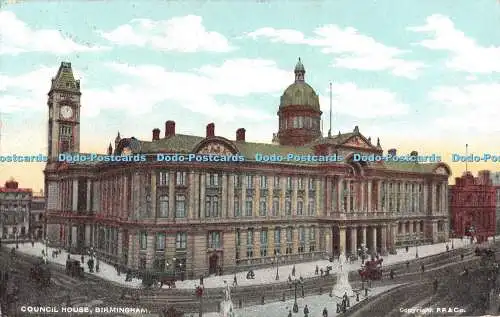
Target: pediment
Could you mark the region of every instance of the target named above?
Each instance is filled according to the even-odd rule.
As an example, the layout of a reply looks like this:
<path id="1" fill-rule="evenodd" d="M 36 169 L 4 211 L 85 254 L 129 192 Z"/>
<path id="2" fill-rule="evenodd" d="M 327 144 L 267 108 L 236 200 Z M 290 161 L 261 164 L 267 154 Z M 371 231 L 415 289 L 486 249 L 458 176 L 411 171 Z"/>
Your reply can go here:
<path id="1" fill-rule="evenodd" d="M 356 135 L 348 139 L 343 143 L 342 142 L 341 146 L 347 146 L 351 147 L 368 149 L 372 149 L 374 148 L 373 145 L 369 144 L 369 143 L 366 139 L 359 135 Z"/>
<path id="2" fill-rule="evenodd" d="M 226 155 L 230 155 L 234 154 L 234 151 L 225 145 L 219 142 L 213 142 L 202 145 L 197 152 L 197 153 L 204 154 L 215 154 Z"/>

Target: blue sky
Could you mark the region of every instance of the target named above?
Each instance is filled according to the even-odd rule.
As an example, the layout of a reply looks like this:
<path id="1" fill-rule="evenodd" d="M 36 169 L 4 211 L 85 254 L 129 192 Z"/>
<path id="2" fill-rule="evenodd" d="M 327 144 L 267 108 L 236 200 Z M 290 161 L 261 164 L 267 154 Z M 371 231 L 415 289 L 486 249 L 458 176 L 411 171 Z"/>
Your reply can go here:
<path id="1" fill-rule="evenodd" d="M 47 91 L 61 61 L 69 61 L 82 84 L 82 151 L 104 151 L 119 129 L 122 135 L 150 139 L 153 127 L 163 130 L 165 120 L 176 120 L 179 133 L 203 135 L 207 123 L 215 122 L 216 134 L 233 139 L 237 128 L 246 127 L 248 139 L 269 143 L 278 126 L 276 113 L 280 95 L 293 80 L 293 68 L 300 55 L 306 68 L 306 80 L 320 96 L 326 134 L 328 128 L 329 82 L 333 82 L 333 131 L 349 132 L 357 125 L 365 136 L 380 137 L 383 148 L 395 147 L 408 152 L 413 149 L 426 153 L 441 151 L 462 153 L 465 142 L 475 151 L 497 152 L 499 147 L 498 128 L 500 89 L 500 37 L 494 35 L 500 27 L 500 2 L 492 0 L 458 1 L 296 1 L 246 1 L 184 2 L 142 1 L 138 2 L 106 1 L 21 2 L 3 5 L 0 16 L 0 109 L 3 124 L 0 149 L 2 153 L 46 153 Z M 8 171 L 0 166 L 0 177 L 15 176 L 21 167 L 11 165 Z M 34 166 L 36 178 L 41 178 L 41 166 Z"/>

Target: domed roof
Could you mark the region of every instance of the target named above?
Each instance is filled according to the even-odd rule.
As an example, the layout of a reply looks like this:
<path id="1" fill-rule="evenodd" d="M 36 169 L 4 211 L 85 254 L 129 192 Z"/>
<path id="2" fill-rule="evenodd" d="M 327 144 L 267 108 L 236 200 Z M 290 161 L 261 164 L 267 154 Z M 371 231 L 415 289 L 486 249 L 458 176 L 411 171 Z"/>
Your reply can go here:
<path id="1" fill-rule="evenodd" d="M 288 86 L 281 97 L 280 108 L 291 106 L 307 106 L 315 110 L 320 111 L 319 97 L 311 86 L 305 82 L 305 70 L 304 66 L 299 58 L 294 70 L 295 74 L 295 82 L 289 86 Z"/>

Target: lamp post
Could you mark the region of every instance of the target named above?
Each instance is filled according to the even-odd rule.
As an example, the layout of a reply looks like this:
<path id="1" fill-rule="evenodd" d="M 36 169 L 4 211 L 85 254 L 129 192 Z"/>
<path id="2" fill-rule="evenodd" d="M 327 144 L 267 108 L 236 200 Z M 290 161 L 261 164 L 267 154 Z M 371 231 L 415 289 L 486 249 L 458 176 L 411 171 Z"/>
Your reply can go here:
<path id="1" fill-rule="evenodd" d="M 359 256 L 360 256 L 362 260 L 361 264 L 363 265 L 365 260 L 367 256 L 367 251 L 368 251 L 365 245 L 366 244 L 361 244 L 359 249 L 358 250 Z"/>
<path id="2" fill-rule="evenodd" d="M 415 233 L 415 257 L 418 258 L 419 258 L 418 251 L 418 246 L 417 237 L 417 233 Z"/>
<path id="3" fill-rule="evenodd" d="M 276 275 L 275 279 L 278 280 L 279 280 L 279 252 L 276 252 L 275 259 L 274 257 L 276 268 Z"/>
<path id="4" fill-rule="evenodd" d="M 302 281 L 300 279 L 296 279 L 292 281 L 292 283 L 294 286 L 294 300 L 293 311 L 294 313 L 298 313 L 299 309 L 298 310 L 297 295 L 297 287 L 302 284 Z"/>
<path id="5" fill-rule="evenodd" d="M 451 246 L 452 244 L 452 251 L 454 248 L 454 238 L 455 234 L 453 230 L 452 232 L 452 240 L 451 238 L 452 242 Z"/>

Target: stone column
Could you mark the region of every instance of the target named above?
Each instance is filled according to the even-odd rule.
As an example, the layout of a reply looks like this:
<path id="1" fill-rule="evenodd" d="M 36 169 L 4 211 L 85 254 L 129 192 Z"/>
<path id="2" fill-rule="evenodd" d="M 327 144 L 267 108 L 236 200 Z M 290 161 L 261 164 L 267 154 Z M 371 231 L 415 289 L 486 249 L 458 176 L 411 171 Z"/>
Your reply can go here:
<path id="1" fill-rule="evenodd" d="M 329 210 L 328 210 L 330 214 L 338 212 L 338 192 L 337 187 L 336 185 L 337 181 L 334 177 L 330 177 L 326 180 L 330 185 L 330 203 Z"/>
<path id="2" fill-rule="evenodd" d="M 352 227 L 350 228 L 351 238 L 351 253 L 356 254 L 357 246 L 357 229 L 356 227 Z"/>
<path id="3" fill-rule="evenodd" d="M 330 227 L 325 227 L 327 228 L 323 228 L 323 232 L 325 251 L 326 252 L 331 255 L 332 254 L 333 254 L 332 234 L 332 231 Z"/>
<path id="4" fill-rule="evenodd" d="M 267 177 L 267 197 L 266 206 L 268 210 L 267 211 L 267 216 L 268 218 L 272 216 L 273 201 L 274 195 L 273 197 L 274 185 L 274 181 L 273 177 Z"/>
<path id="5" fill-rule="evenodd" d="M 228 217 L 230 218 L 234 218 L 235 216 L 234 204 L 235 202 L 234 196 L 235 192 L 234 174 L 229 174 L 228 177 L 228 190 L 227 195 L 228 203 Z M 242 204 L 240 201 L 240 212 L 242 207 L 241 204 Z"/>
<path id="6" fill-rule="evenodd" d="M 297 205 L 298 187 L 298 181 L 297 176 L 293 176 L 292 179 L 292 195 L 291 199 L 292 209 L 292 214 L 294 217 L 297 216 Z"/>
<path id="7" fill-rule="evenodd" d="M 373 207 L 372 205 L 373 201 L 373 197 L 372 193 L 373 189 L 372 184 L 373 184 L 373 180 L 368 180 L 367 187 L 367 212 L 373 212 Z"/>
<path id="8" fill-rule="evenodd" d="M 175 193 L 175 176 L 176 176 L 175 172 L 169 172 L 168 185 L 168 193 L 169 205 L 168 218 L 172 219 L 175 218 L 175 200 L 176 202 Z"/>
<path id="9" fill-rule="evenodd" d="M 429 213 L 429 208 L 428 204 L 429 200 L 429 185 L 425 183 L 421 186 L 423 186 L 423 208 L 422 212 L 426 215 L 430 214 Z"/>
<path id="10" fill-rule="evenodd" d="M 414 225 L 415 225 L 415 232 L 418 234 L 420 234 L 420 221 L 416 221 Z"/>
<path id="11" fill-rule="evenodd" d="M 373 226 L 371 231 L 372 237 L 372 245 L 370 246 L 370 250 L 376 253 L 377 251 L 377 228 Z"/>
<path id="12" fill-rule="evenodd" d="M 316 179 L 314 184 L 315 188 L 315 196 L 316 194 L 315 201 L 316 199 L 315 204 L 316 209 L 314 214 L 312 215 L 314 216 L 318 215 L 320 212 L 324 210 L 324 206 L 322 198 L 322 190 L 321 181 L 318 177 L 318 179 Z"/>
<path id="13" fill-rule="evenodd" d="M 247 183 L 246 185 L 247 180 L 246 177 L 242 176 L 239 177 L 242 177 L 241 182 L 241 191 L 240 196 L 241 194 L 240 200 L 241 198 L 240 206 L 241 216 L 243 217 L 247 217 L 246 210 L 246 199 Z"/>
<path id="14" fill-rule="evenodd" d="M 188 203 L 187 218 L 190 219 L 195 219 L 195 196 L 196 188 L 195 175 L 194 171 L 190 171 L 189 173 L 188 180 L 189 184 L 188 193 Z M 173 197 L 169 197 L 170 201 L 169 200 L 169 204 L 173 204 L 174 200 L 173 201 Z"/>
<path id="15" fill-rule="evenodd" d="M 359 198 L 360 196 L 359 204 L 355 207 L 357 208 L 359 212 L 365 212 L 366 210 L 366 205 L 367 205 L 365 201 L 367 195 L 365 195 L 365 184 L 367 184 L 363 181 L 361 181 L 357 184 L 359 184 L 360 193 Z"/>
<path id="16" fill-rule="evenodd" d="M 399 183 L 400 201 L 400 207 L 399 212 L 405 212 L 404 205 L 405 197 L 405 193 L 406 195 L 404 184 L 405 186 L 405 182 L 401 182 Z"/>
<path id="17" fill-rule="evenodd" d="M 387 232 L 388 228 L 387 225 L 384 224 L 381 229 L 381 254 L 383 255 L 387 255 Z"/>
<path id="18" fill-rule="evenodd" d="M 221 218 L 227 218 L 229 217 L 228 212 L 228 185 L 227 174 L 223 172 L 222 177 L 222 186 L 221 191 L 222 189 L 221 205 L 222 203 L 221 210 Z"/>
<path id="19" fill-rule="evenodd" d="M 366 225 L 362 225 L 362 244 L 364 244 L 366 248 L 368 248 L 367 241 L 367 227 Z"/>
<path id="20" fill-rule="evenodd" d="M 260 215 L 260 181 L 259 176 L 255 176 L 251 179 L 253 179 L 253 184 L 254 192 L 252 206 L 252 213 L 253 217 L 259 217 Z"/>
<path id="21" fill-rule="evenodd" d="M 280 203 L 279 201 L 280 209 L 279 216 L 286 216 L 286 208 L 285 204 L 286 192 L 285 186 L 286 188 L 286 178 L 284 177 L 280 177 Z"/>
<path id="22" fill-rule="evenodd" d="M 347 195 L 347 208 L 346 212 L 348 212 L 348 214 L 351 210 L 351 206 L 350 202 L 351 200 L 351 196 L 352 194 L 350 189 L 351 185 L 351 180 L 346 180 Z"/>
<path id="23" fill-rule="evenodd" d="M 339 176 L 337 182 L 337 211 L 340 212 L 344 212 L 343 207 L 343 178 Z"/>
<path id="24" fill-rule="evenodd" d="M 293 237 L 292 235 L 293 241 L 293 247 L 292 254 L 296 254 L 298 251 L 298 244 L 299 240 L 298 233 L 298 229 L 299 228 L 295 227 L 293 229 Z"/>
<path id="25" fill-rule="evenodd" d="M 206 194 L 205 196 L 206 184 L 206 173 L 200 173 L 200 201 L 199 199 L 200 207 L 200 219 L 205 219 L 205 212 L 206 214 L 205 208 Z"/>
<path id="26" fill-rule="evenodd" d="M 226 269 L 228 269 L 235 266 L 236 259 L 235 254 L 235 245 L 236 239 L 234 230 L 223 231 L 223 243 L 224 247 L 223 262 L 222 266 Z"/>
<path id="27" fill-rule="evenodd" d="M 344 253 L 346 252 L 346 227 L 341 226 L 340 228 L 339 226 L 339 252 Z"/>
<path id="28" fill-rule="evenodd" d="M 306 177 L 303 179 L 304 189 L 305 187 L 304 194 L 303 209 L 303 213 L 305 216 L 309 216 L 309 179 L 310 178 Z M 327 213 L 329 214 L 331 209 L 329 208 L 329 204 L 327 200 Z M 329 191 L 326 191 L 327 197 L 331 196 L 331 192 L 330 194 Z"/>

